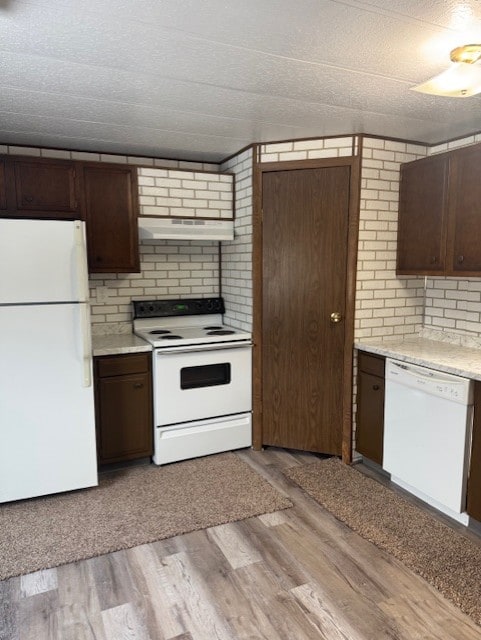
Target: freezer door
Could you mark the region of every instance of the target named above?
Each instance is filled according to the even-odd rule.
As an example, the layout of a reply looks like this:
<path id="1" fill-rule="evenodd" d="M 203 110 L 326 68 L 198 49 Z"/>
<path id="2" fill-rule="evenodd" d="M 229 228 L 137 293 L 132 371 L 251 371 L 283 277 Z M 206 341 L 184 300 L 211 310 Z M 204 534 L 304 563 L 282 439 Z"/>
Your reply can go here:
<path id="1" fill-rule="evenodd" d="M 78 304 L 59 305 L 7 306 L 0 310 L 0 423 L 0 502 L 8 501 L 72 490 L 97 484 L 97 473 L 93 389 L 89 377 L 85 375 L 87 347 L 82 329 L 82 320 L 86 305 Z"/>
<path id="2" fill-rule="evenodd" d="M 0 304 L 24 304 L 29 303 L 87 301 L 88 297 L 87 267 L 84 231 L 84 223 L 80 221 L 32 220 L 17 220 L 1 219 L 0 224 Z"/>

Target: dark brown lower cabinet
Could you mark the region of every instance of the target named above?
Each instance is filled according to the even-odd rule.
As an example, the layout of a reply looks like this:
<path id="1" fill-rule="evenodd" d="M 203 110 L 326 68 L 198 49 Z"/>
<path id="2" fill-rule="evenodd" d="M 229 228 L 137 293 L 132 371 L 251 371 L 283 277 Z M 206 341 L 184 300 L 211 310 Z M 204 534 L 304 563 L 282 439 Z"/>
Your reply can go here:
<path id="1" fill-rule="evenodd" d="M 473 431 L 470 467 L 468 479 L 467 498 L 467 513 L 476 520 L 481 522 L 481 382 L 476 381 L 474 384 L 474 410 Z"/>
<path id="2" fill-rule="evenodd" d="M 384 358 L 359 351 L 358 356 L 358 375 L 356 437 L 356 450 L 367 458 L 381 465 L 383 461 L 384 402 L 384 396 L 385 380 L 384 376 L 385 362 Z"/>
<path id="3" fill-rule="evenodd" d="M 103 464 L 131 460 L 153 455 L 153 447 L 151 353 L 145 353 L 95 357 L 95 385 L 98 456 L 99 464 Z"/>

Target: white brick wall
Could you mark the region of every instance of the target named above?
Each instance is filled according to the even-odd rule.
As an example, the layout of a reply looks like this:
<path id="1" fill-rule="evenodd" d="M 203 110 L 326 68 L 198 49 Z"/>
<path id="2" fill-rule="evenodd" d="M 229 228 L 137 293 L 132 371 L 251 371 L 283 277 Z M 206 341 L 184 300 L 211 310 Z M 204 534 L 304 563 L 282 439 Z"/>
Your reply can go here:
<path id="1" fill-rule="evenodd" d="M 93 331 L 98 332 L 103 323 L 130 323 L 132 319 L 131 310 L 131 300 L 165 298 L 206 297 L 219 295 L 219 243 L 200 241 L 165 241 L 151 244 L 144 242 L 140 245 L 141 272 L 133 274 L 91 274 L 90 285 L 91 309 Z M 99 302 L 98 298 L 103 293 L 100 287 L 108 287 L 108 299 L 104 302 Z"/>
<path id="2" fill-rule="evenodd" d="M 260 145 L 260 162 L 274 162 L 294 160 L 320 159 L 353 155 L 354 136 L 347 136 L 345 137 L 310 139 L 279 143 L 273 143 Z"/>
<path id="3" fill-rule="evenodd" d="M 471 338 L 481 338 L 481 278 L 467 278 L 463 279 L 430 277 L 426 279 L 426 300 L 424 328 L 466 337 L 466 345 Z"/>
<path id="4" fill-rule="evenodd" d="M 231 219 L 233 215 L 233 175 L 216 173 L 206 173 L 183 170 L 148 168 L 138 168 L 140 215 L 147 216 L 190 217 Z"/>
<path id="5" fill-rule="evenodd" d="M 424 298 L 424 279 L 419 277 L 396 277 L 397 222 L 400 172 L 400 164 L 426 156 L 426 148 L 422 146 L 374 138 L 364 138 L 362 156 L 360 213 L 355 314 L 355 339 L 413 334 L 422 327 Z"/>
<path id="6" fill-rule="evenodd" d="M 252 150 L 249 149 L 226 162 L 221 166 L 221 170 L 235 173 L 236 195 L 235 237 L 233 242 L 223 242 L 221 247 L 222 253 L 222 292 L 227 310 L 225 317 L 225 323 L 248 331 L 252 331 L 252 184 L 253 180 L 252 169 L 253 163 Z"/>
<path id="7" fill-rule="evenodd" d="M 451 150 L 458 148 L 464 147 L 469 145 L 481 142 L 481 133 L 456 140 L 438 145 L 436 145 L 428 148 L 428 155 L 433 155 Z"/>
<path id="8" fill-rule="evenodd" d="M 78 160 L 100 162 L 114 162 L 126 164 L 185 169 L 218 172 L 220 166 L 216 163 L 206 163 L 200 162 L 144 157 L 138 157 L 121 155 L 71 151 L 59 149 L 54 149 L 8 145 L 0 145 L 0 154 L 22 155 L 27 156 L 73 160 Z"/>

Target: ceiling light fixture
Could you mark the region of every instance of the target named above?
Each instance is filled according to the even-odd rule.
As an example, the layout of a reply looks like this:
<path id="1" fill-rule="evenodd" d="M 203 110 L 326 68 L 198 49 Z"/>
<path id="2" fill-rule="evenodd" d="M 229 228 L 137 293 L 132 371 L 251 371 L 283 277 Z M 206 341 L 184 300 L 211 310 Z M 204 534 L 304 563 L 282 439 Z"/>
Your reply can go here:
<path id="1" fill-rule="evenodd" d="M 412 88 L 413 90 L 424 93 L 441 96 L 463 98 L 471 96 L 481 92 L 481 65 L 476 64 L 481 58 L 481 44 L 470 44 L 455 48 L 450 53 L 450 58 L 453 63 L 447 70 L 425 82 Z"/>

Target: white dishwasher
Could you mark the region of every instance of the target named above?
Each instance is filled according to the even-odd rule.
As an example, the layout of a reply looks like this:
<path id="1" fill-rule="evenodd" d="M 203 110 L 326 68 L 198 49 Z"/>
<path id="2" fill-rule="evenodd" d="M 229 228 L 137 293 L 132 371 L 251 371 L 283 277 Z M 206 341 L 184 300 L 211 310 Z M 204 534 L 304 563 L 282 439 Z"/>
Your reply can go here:
<path id="1" fill-rule="evenodd" d="M 472 382 L 468 379 L 423 367 L 386 358 L 385 412 L 383 466 L 391 475 L 392 481 L 436 508 L 464 524 L 468 524 L 468 517 L 465 511 L 467 478 L 472 425 L 472 409 L 473 397 Z"/>

